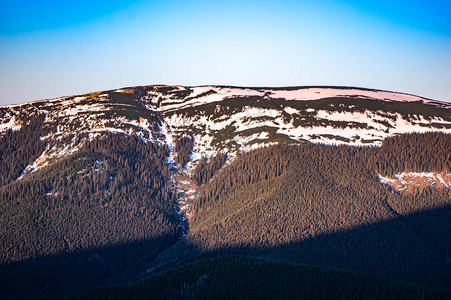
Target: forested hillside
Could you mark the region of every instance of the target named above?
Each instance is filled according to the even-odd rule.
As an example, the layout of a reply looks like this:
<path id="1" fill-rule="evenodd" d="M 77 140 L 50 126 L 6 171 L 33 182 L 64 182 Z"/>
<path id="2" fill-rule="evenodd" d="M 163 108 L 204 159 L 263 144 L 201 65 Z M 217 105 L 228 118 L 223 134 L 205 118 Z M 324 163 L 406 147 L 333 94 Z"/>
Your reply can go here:
<path id="1" fill-rule="evenodd" d="M 389 175 L 406 171 L 426 172 L 431 171 L 451 173 L 451 139 L 449 134 L 429 132 L 424 134 L 414 133 L 395 136 L 385 139 L 378 153 L 377 159 L 373 159 L 375 166 L 375 171 L 384 175 Z"/>
<path id="2" fill-rule="evenodd" d="M 342 297 L 360 298 L 370 294 L 382 299 L 386 295 L 448 297 L 451 286 L 451 113 L 451 104 L 400 93 L 342 87 L 247 88 L 217 86 L 189 87 L 156 85 L 97 92 L 0 108 L 0 298 L 12 299 L 23 298 L 61 297 L 103 286 L 107 288 L 79 295 L 114 297 L 159 295 L 170 297 L 219 297 L 225 283 L 224 296 L 296 296 L 287 292 L 304 285 L 305 296 L 328 298 L 340 286 Z M 129 284 L 109 290 L 109 285 Z M 132 284 L 149 276 L 149 281 Z"/>
<path id="3" fill-rule="evenodd" d="M 146 299 L 150 298 L 157 299 L 328 299 L 449 299 L 451 292 L 446 290 L 408 284 L 402 282 L 388 280 L 363 274 L 333 269 L 274 261 L 231 256 L 185 265 L 134 284 L 104 288 L 75 295 L 70 299 L 84 299 L 88 298 L 105 299 Z"/>
<path id="4" fill-rule="evenodd" d="M 20 180 L 13 181 L 0 187 L 0 208 L 1 262 L 0 271 L 4 277 L 1 284 L 2 295 L 7 289 L 10 296 L 28 295 L 31 291 L 37 295 L 50 295 L 60 292 L 65 293 L 103 284 L 110 278 L 121 274 L 125 268 L 137 262 L 142 256 L 153 257 L 176 241 L 181 235 L 180 221 L 176 210 L 169 179 L 170 174 L 167 162 L 168 150 L 167 146 L 144 142 L 135 136 L 128 137 L 116 134 L 107 134 L 88 143 L 77 153 L 56 162 Z M 11 159 L 5 151 L 2 156 L 7 163 Z"/>
<path id="5" fill-rule="evenodd" d="M 0 139 L 0 186 L 3 186 L 18 178 L 26 167 L 39 157 L 45 148 L 46 143 L 40 139 L 40 136 L 45 135 L 47 131 L 42 128 L 44 116 L 40 115 L 33 118 L 27 118 L 27 116 L 22 116 L 21 122 L 23 123 L 22 129 L 18 131 L 8 130 Z"/>
<path id="6" fill-rule="evenodd" d="M 107 134 L 86 143 L 78 152 L 19 179 L 20 172 L 6 180 L 0 190 L 1 212 L 1 270 L 7 279 L 2 281 L 2 294 L 8 297 L 61 295 L 106 284 L 118 283 L 205 258 L 236 254 L 274 260 L 343 269 L 430 286 L 451 288 L 449 258 L 451 223 L 450 190 L 443 188 L 419 188 L 413 193 L 393 194 L 378 181 L 377 173 L 390 174 L 407 170 L 450 172 L 449 148 L 451 135 L 436 133 L 397 136 L 387 139 L 381 147 L 328 146 L 317 144 L 275 145 L 240 154 L 230 165 L 224 167 L 226 156 L 220 153 L 213 157 L 201 159 L 192 173 L 192 179 L 199 186 L 198 195 L 189 205 L 191 214 L 190 231 L 183 238 L 176 194 L 171 183 L 168 148 L 165 144 L 147 143 L 134 135 Z M 364 290 L 397 289 L 397 283 L 378 283 L 355 272 L 358 283 L 351 283 L 338 272 L 330 282 L 361 285 Z M 38 142 L 32 143 L 19 135 L 16 148 L 1 153 L 5 165 L 20 153 L 20 144 L 29 144 L 31 149 L 43 146 Z M 178 138 L 179 144 L 175 150 L 186 156 L 192 146 L 190 137 Z M 214 295 L 216 280 L 204 295 Z M 212 271 L 216 266 L 207 263 L 199 265 Z M 411 293 L 410 288 L 400 288 L 399 293 Z M 148 290 L 138 285 L 138 294 Z M 180 168 L 187 162 L 177 161 Z M 234 264 L 225 259 L 225 265 Z M 316 294 L 314 288 L 307 293 Z M 188 288 L 187 293 L 195 293 Z"/>
<path id="7" fill-rule="evenodd" d="M 449 263 L 449 250 L 451 246 L 451 198 L 449 188 L 419 188 L 412 193 L 394 194 L 380 183 L 375 171 L 392 172 L 403 172 L 412 162 L 411 157 L 429 157 L 415 163 L 416 171 L 449 171 L 449 152 L 442 151 L 441 145 L 451 145 L 450 135 L 434 133 L 423 135 L 406 135 L 390 139 L 380 148 L 360 148 L 344 146 L 335 147 L 311 144 L 295 145 L 277 145 L 243 154 L 200 189 L 199 194 L 191 207 L 190 231 L 186 238 L 164 254 L 155 262 L 159 264 L 178 265 L 184 261 L 219 255 L 238 254 L 347 269 L 410 282 L 451 288 L 451 267 Z M 386 157 L 397 157 L 384 165 Z M 419 147 L 407 147 L 417 142 Z M 177 253 L 185 253 L 181 258 Z"/>

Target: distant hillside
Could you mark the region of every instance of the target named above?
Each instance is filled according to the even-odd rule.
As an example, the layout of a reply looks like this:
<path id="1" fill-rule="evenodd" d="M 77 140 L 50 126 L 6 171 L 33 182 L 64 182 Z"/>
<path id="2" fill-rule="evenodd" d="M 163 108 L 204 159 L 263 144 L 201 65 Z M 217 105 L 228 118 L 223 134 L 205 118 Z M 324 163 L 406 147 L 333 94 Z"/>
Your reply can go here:
<path id="1" fill-rule="evenodd" d="M 210 259 L 225 267 L 225 272 L 203 291 L 191 288 L 192 282 L 180 289 L 178 284 L 164 283 L 158 295 L 168 295 L 172 289 L 179 295 L 215 295 L 223 276 L 233 276 L 232 264 L 261 270 L 287 268 L 295 278 L 286 287 L 306 280 L 306 272 L 312 272 L 320 282 L 329 280 L 331 289 L 336 282 L 345 285 L 344 296 L 372 293 L 379 295 L 390 292 L 400 295 L 420 293 L 442 297 L 442 289 L 451 289 L 451 212 L 451 104 L 400 93 L 344 87 L 245 88 L 217 86 L 188 87 L 174 86 L 143 86 L 0 107 L 0 275 L 0 295 L 6 299 L 60 297 L 102 286 L 129 283 L 151 276 L 157 282 L 168 280 L 188 264 L 198 262 L 199 272 L 217 272 Z M 246 286 L 253 277 L 258 282 L 266 279 L 250 270 L 239 279 Z M 319 291 L 314 284 L 306 290 L 308 295 L 330 295 L 330 289 Z M 270 276 L 269 294 L 278 281 Z M 405 282 L 381 281 L 378 277 Z M 138 283 L 136 292 L 145 294 Z M 428 289 L 410 284 L 426 285 Z"/>
<path id="2" fill-rule="evenodd" d="M 44 152 L 26 171 L 41 167 L 53 159 L 73 153 L 82 145 L 83 139 L 76 143 L 70 136 L 84 134 L 91 138 L 109 132 L 140 135 L 143 139 L 174 145 L 176 136 L 187 135 L 194 137 L 193 157 L 196 161 L 203 155 L 211 156 L 220 151 L 228 152 L 230 158 L 242 150 L 247 150 L 266 144 L 277 142 L 298 143 L 308 141 L 318 143 L 360 145 L 380 145 L 384 138 L 401 133 L 434 131 L 451 132 L 451 104 L 401 93 L 344 87 L 298 87 L 276 88 L 249 88 L 214 86 L 188 87 L 176 86 L 142 86 L 59 98 L 18 105 L 0 107 L 0 135 L 9 129 L 18 130 L 31 118 L 41 116 L 46 134 L 40 137 L 48 143 Z"/>

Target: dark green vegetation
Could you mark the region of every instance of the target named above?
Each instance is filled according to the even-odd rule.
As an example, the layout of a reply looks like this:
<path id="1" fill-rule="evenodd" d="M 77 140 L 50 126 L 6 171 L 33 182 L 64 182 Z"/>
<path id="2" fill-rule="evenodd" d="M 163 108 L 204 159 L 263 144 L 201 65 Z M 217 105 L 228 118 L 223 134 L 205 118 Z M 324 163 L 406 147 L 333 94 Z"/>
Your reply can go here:
<path id="1" fill-rule="evenodd" d="M 177 240 L 181 234 L 180 220 L 172 200 L 169 168 L 167 164 L 168 148 L 159 144 L 145 143 L 135 136 L 126 136 L 114 134 L 106 134 L 87 143 L 75 154 L 67 157 L 21 179 L 0 186 L 0 255 L 2 279 L 0 283 L 0 294 L 7 297 L 39 296 L 63 294 L 104 284 L 116 277 L 128 276 L 124 271 L 144 257 L 154 257 Z M 2 157 L 6 161 L 10 159 L 5 151 Z"/>
<path id="2" fill-rule="evenodd" d="M 58 296 L 106 285 L 122 283 L 154 274 L 149 280 L 126 286 L 97 290 L 81 296 L 130 297 L 153 296 L 214 298 L 237 297 L 288 297 L 357 298 L 366 297 L 447 298 L 451 284 L 450 252 L 451 247 L 451 210 L 449 189 L 418 189 L 410 194 L 395 195 L 379 182 L 376 172 L 389 175 L 409 170 L 450 172 L 450 135 L 436 133 L 406 135 L 385 140 L 381 148 L 336 147 L 312 144 L 278 145 L 241 154 L 233 163 L 224 167 L 225 154 L 202 159 L 191 175 L 200 188 L 198 197 L 191 204 L 190 231 L 183 238 L 176 194 L 171 184 L 168 146 L 145 141 L 135 135 L 104 134 L 90 141 L 83 135 L 65 137 L 87 141 L 78 151 L 18 180 L 23 169 L 39 155 L 45 145 L 30 132 L 38 129 L 40 120 L 15 132 L 9 132 L 0 139 L 0 166 L 9 174 L 3 175 L 0 190 L 0 275 L 0 293 L 4 298 Z M 182 136 L 176 140 L 175 149 L 178 164 L 182 167 L 188 162 L 193 143 L 192 137 Z M 428 286 L 411 285 L 389 280 L 395 280 Z M 138 119 L 144 112 L 131 116 Z M 236 100 L 230 99 L 230 110 Z M 157 122 L 147 115 L 148 122 Z"/>
<path id="3" fill-rule="evenodd" d="M 214 156 L 210 157 L 211 158 L 201 157 L 201 158 L 196 166 L 193 171 L 192 180 L 199 186 L 204 184 L 208 182 L 215 175 L 217 171 L 221 169 L 225 163 L 227 159 L 227 154 L 219 153 Z"/>
<path id="4" fill-rule="evenodd" d="M 378 152 L 378 156 L 375 162 L 376 165 L 375 170 L 379 173 L 385 175 L 390 175 L 400 171 L 428 172 L 433 171 L 451 173 L 451 141 L 448 135 L 437 133 L 426 133 L 424 134 L 413 134 L 396 136 L 385 140 L 381 148 Z"/>
<path id="5" fill-rule="evenodd" d="M 72 299 L 94 298 L 99 299 L 251 299 L 446 299 L 451 297 L 451 292 L 443 290 L 426 288 L 422 286 L 411 285 L 401 282 L 387 280 L 362 274 L 332 269 L 280 262 L 260 260 L 250 258 L 233 256 L 228 258 L 219 258 L 186 265 L 135 284 L 100 289 L 74 296 Z"/>
<path id="6" fill-rule="evenodd" d="M 40 136 L 45 135 L 46 131 L 42 129 L 42 124 L 44 117 L 41 115 L 37 117 L 29 119 L 24 116 L 22 116 L 21 122 L 24 124 L 20 131 L 7 131 L 1 139 L 0 148 L 0 186 L 7 184 L 19 177 L 25 168 L 35 160 L 42 152 L 46 146 L 45 142 L 41 141 Z"/>
<path id="7" fill-rule="evenodd" d="M 179 242 L 177 252 L 186 247 L 208 255 L 237 253 L 301 263 L 337 267 L 402 280 L 445 287 L 451 287 L 451 271 L 448 252 L 451 247 L 451 214 L 449 189 L 419 189 L 410 194 L 395 195 L 381 185 L 374 171 L 379 167 L 385 174 L 389 170 L 400 172 L 399 166 L 404 166 L 411 158 L 427 155 L 431 158 L 416 163 L 419 170 L 448 170 L 449 154 L 436 149 L 430 141 L 435 141 L 437 145 L 451 144 L 450 135 L 433 133 L 424 135 L 413 135 L 386 140 L 389 147 L 376 148 L 334 147 L 310 144 L 292 146 L 280 145 L 244 154 L 232 164 L 224 169 L 200 190 L 199 196 L 192 206 L 193 216 L 190 223 L 190 232 L 186 237 L 183 246 Z M 399 158 L 391 163 L 381 164 L 379 160 L 391 155 Z M 415 148 L 405 147 L 412 138 L 419 146 Z M 163 259 L 170 262 L 174 258 L 169 255 Z"/>
<path id="8" fill-rule="evenodd" d="M 176 154 L 175 160 L 177 164 L 181 168 L 185 168 L 186 164 L 190 161 L 193 148 L 194 144 L 194 138 L 191 136 L 179 136 L 176 138 L 174 150 Z"/>
<path id="9" fill-rule="evenodd" d="M 416 163 L 417 171 L 448 171 L 449 155 L 434 146 L 450 144 L 450 135 L 431 133 L 396 137 L 386 141 L 388 146 L 380 148 L 333 147 L 309 144 L 291 146 L 279 145 L 243 154 L 202 187 L 196 202 L 192 204 L 193 214 L 188 235 L 151 262 L 143 264 L 153 272 L 173 268 L 147 280 L 126 286 L 98 290 L 82 295 L 90 297 L 141 297 L 157 296 L 173 298 L 285 297 L 314 298 L 369 298 L 446 299 L 450 297 L 451 271 L 449 252 L 451 245 L 451 222 L 450 191 L 446 189 L 419 189 L 410 194 L 395 195 L 380 184 L 374 170 L 401 172 L 411 158 L 427 155 L 431 158 Z M 399 157 L 392 162 L 380 163 L 386 156 Z M 418 147 L 407 147 L 414 140 Z M 204 260 L 219 256 L 214 261 Z M 194 265 L 183 265 L 197 261 Z"/>

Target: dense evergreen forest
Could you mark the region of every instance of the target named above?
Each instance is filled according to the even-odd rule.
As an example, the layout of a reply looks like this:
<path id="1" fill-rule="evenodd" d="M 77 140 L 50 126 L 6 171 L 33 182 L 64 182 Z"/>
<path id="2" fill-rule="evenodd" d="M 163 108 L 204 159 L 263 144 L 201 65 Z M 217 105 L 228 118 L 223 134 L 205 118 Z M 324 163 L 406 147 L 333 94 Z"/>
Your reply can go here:
<path id="1" fill-rule="evenodd" d="M 176 155 L 175 157 L 175 161 L 180 168 L 184 168 L 191 158 L 192 151 L 194 144 L 194 138 L 191 136 L 178 136 L 176 137 L 174 150 Z"/>
<path id="2" fill-rule="evenodd" d="M 405 171 L 451 172 L 451 135 L 437 133 L 399 135 L 384 140 L 382 147 L 329 146 L 317 144 L 275 145 L 241 154 L 226 166 L 227 154 L 201 158 L 191 174 L 191 179 L 199 188 L 197 197 L 191 202 L 189 231 L 184 237 L 168 159 L 169 149 L 167 145 L 145 141 L 135 135 L 109 134 L 90 140 L 85 136 L 67 137 L 86 141 L 79 151 L 20 178 L 24 169 L 38 157 L 47 145 L 31 132 L 38 129 L 42 119 L 27 120 L 20 131 L 9 131 L 0 138 L 0 181 L 0 273 L 4 279 L 0 283 L 0 294 L 6 298 L 30 298 L 65 295 L 100 286 L 121 283 L 155 274 L 151 279 L 132 285 L 94 291 L 81 297 L 158 297 L 180 298 L 276 297 L 280 295 L 328 298 L 385 298 L 389 296 L 405 298 L 447 298 L 451 287 L 451 268 L 449 255 L 451 248 L 451 190 L 444 188 L 419 188 L 411 193 L 394 194 L 379 182 L 377 174 L 391 175 Z M 176 163 L 181 169 L 189 162 L 194 142 L 192 136 L 178 136 L 174 146 Z"/>
<path id="3" fill-rule="evenodd" d="M 430 171 L 451 173 L 451 138 L 449 134 L 433 132 L 427 133 L 414 133 L 394 136 L 384 140 L 381 147 L 378 151 L 377 157 L 372 158 L 372 162 L 375 166 L 375 171 L 383 175 L 392 175 L 396 173 L 407 171 L 426 172 Z"/>
<path id="4" fill-rule="evenodd" d="M 413 285 L 397 281 L 392 281 L 359 273 L 348 272 L 339 270 L 274 261 L 232 256 L 228 258 L 219 258 L 186 265 L 133 284 L 99 289 L 75 295 L 70 299 L 149 299 L 253 299 L 347 299 L 449 299 L 451 292 L 441 289 L 428 288 L 423 286 Z"/>
<path id="5" fill-rule="evenodd" d="M 136 136 L 126 136 L 115 134 L 106 134 L 85 144 L 77 153 L 56 162 L 19 180 L 11 181 L 0 188 L 0 248 L 1 260 L 0 272 L 10 280 L 2 281 L 0 288 L 16 293 L 33 291 L 36 295 L 50 295 L 56 291 L 65 293 L 106 283 L 106 279 L 122 272 L 125 268 L 137 262 L 142 256 L 153 257 L 175 242 L 181 235 L 179 216 L 176 211 L 169 179 L 170 175 L 167 163 L 168 146 L 144 142 Z M 35 273 L 41 264 L 45 265 L 38 278 Z M 76 253 L 74 257 L 65 258 L 64 253 Z M 7 152 L 3 152 L 3 159 L 8 161 Z M 70 285 L 72 279 L 76 284 Z"/>
<path id="6" fill-rule="evenodd" d="M 214 156 L 210 157 L 211 158 L 201 157 L 201 158 L 196 166 L 193 171 L 192 180 L 199 186 L 204 184 L 208 182 L 216 173 L 218 171 L 223 167 L 227 159 L 227 154 L 223 153 L 219 153 Z"/>
<path id="7" fill-rule="evenodd" d="M 411 282 L 451 288 L 451 268 L 449 262 L 449 250 L 451 246 L 451 227 L 450 190 L 446 188 L 418 188 L 411 193 L 393 194 L 379 182 L 376 171 L 390 175 L 407 170 L 449 172 L 449 153 L 441 150 L 451 144 L 450 135 L 435 133 L 405 135 L 391 138 L 380 148 L 338 146 L 334 147 L 315 144 L 287 145 L 277 145 L 243 154 L 199 190 L 199 195 L 191 205 L 192 215 L 189 232 L 185 239 L 164 253 L 155 263 L 160 265 L 166 262 L 173 266 L 187 261 L 218 255 L 238 254 L 346 269 Z M 190 253 L 182 258 L 178 258 L 177 253 Z M 414 141 L 419 147 L 406 147 Z M 414 163 L 409 160 L 427 157 Z"/>
<path id="8" fill-rule="evenodd" d="M 5 185 L 18 178 L 26 167 L 34 161 L 43 151 L 46 145 L 39 137 L 46 135 L 46 130 L 41 126 L 44 119 L 44 115 L 40 115 L 34 118 L 27 118 L 26 116 L 22 116 L 21 122 L 23 123 L 21 130 L 17 131 L 8 130 L 0 139 L 0 187 Z"/>

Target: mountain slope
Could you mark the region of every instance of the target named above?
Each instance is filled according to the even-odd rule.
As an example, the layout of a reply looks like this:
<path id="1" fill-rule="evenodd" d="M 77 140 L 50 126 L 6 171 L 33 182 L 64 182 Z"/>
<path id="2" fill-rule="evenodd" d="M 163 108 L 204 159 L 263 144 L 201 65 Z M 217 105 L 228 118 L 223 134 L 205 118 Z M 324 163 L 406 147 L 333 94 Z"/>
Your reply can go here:
<path id="1" fill-rule="evenodd" d="M 178 265 L 184 262 L 217 255 L 234 254 L 248 255 L 307 264 L 327 266 L 367 273 L 394 279 L 445 287 L 450 287 L 451 269 L 448 250 L 451 245 L 449 235 L 451 231 L 450 214 L 451 194 L 449 188 L 418 188 L 413 192 L 400 195 L 393 194 L 380 183 L 375 171 L 386 156 L 386 150 L 375 148 L 336 147 L 309 144 L 305 145 L 279 145 L 253 151 L 242 155 L 201 188 L 191 205 L 190 231 L 183 241 L 175 245 L 155 261 L 155 265 Z M 392 165 L 380 167 L 382 171 L 393 169 L 397 172 L 403 168 L 401 161 L 409 162 L 409 156 L 416 156 L 434 148 L 425 148 L 433 133 L 415 148 L 407 152 L 404 143 L 398 143 L 387 156 L 397 154 L 400 159 Z M 422 171 L 440 170 L 450 173 L 450 159 L 438 151 L 431 155 L 431 161 L 443 163 L 435 165 L 427 161 L 421 162 L 416 166 Z M 440 135 L 444 143 L 451 144 L 451 135 Z"/>
<path id="2" fill-rule="evenodd" d="M 0 107 L 0 219 L 1 272 L 8 280 L 0 282 L 0 292 L 8 298 L 26 297 L 61 296 L 97 286 L 124 282 L 207 257 L 235 253 L 269 259 L 334 267 L 419 283 L 449 287 L 449 267 L 447 250 L 450 246 L 449 182 L 450 162 L 451 104 L 404 94 L 364 89 L 321 87 L 268 88 L 144 86 Z M 406 172 L 430 172 L 445 184 L 416 187 L 393 193 L 379 182 Z M 409 132 L 422 133 L 397 136 Z M 382 147 L 351 147 L 363 145 Z"/>
<path id="3" fill-rule="evenodd" d="M 357 273 L 347 272 L 340 270 L 294 264 L 276 261 L 267 261 L 242 257 L 232 257 L 209 260 L 183 266 L 130 285 L 103 288 L 75 295 L 72 299 L 100 298 L 117 299 L 131 298 L 192 299 L 293 299 L 448 299 L 451 295 L 450 291 L 430 288 L 403 283 Z"/>
<path id="4" fill-rule="evenodd" d="M 74 139 L 63 141 L 73 134 L 88 134 L 91 138 L 107 131 L 129 134 L 134 132 L 145 139 L 174 145 L 174 137 L 181 134 L 194 136 L 193 158 L 199 159 L 201 155 L 209 156 L 221 150 L 228 152 L 232 158 L 237 152 L 273 142 L 299 142 L 308 141 L 332 144 L 367 145 L 379 145 L 385 137 L 400 133 L 434 131 L 451 132 L 451 104 L 399 93 L 353 88 L 306 87 L 280 88 L 243 88 L 214 86 L 192 87 L 170 86 L 144 86 L 48 100 L 13 106 L 0 107 L 0 133 L 9 129 L 16 130 L 22 126 L 25 117 L 41 115 L 46 117 L 43 125 L 48 134 L 40 138 L 50 143 L 42 154 L 26 171 L 46 164 L 53 159 L 75 152 L 81 144 L 75 144 Z"/>
<path id="5" fill-rule="evenodd" d="M 0 272 L 3 278 L 0 284 L 0 294 L 8 298 L 38 297 L 64 294 L 104 284 L 111 276 L 121 275 L 125 269 L 134 264 L 143 256 L 155 256 L 180 238 L 183 232 L 180 217 L 173 201 L 169 167 L 167 163 L 168 148 L 157 144 L 145 143 L 137 137 L 114 134 L 106 134 L 87 143 L 76 153 L 60 159 L 18 180 L 13 181 L 0 187 Z"/>

